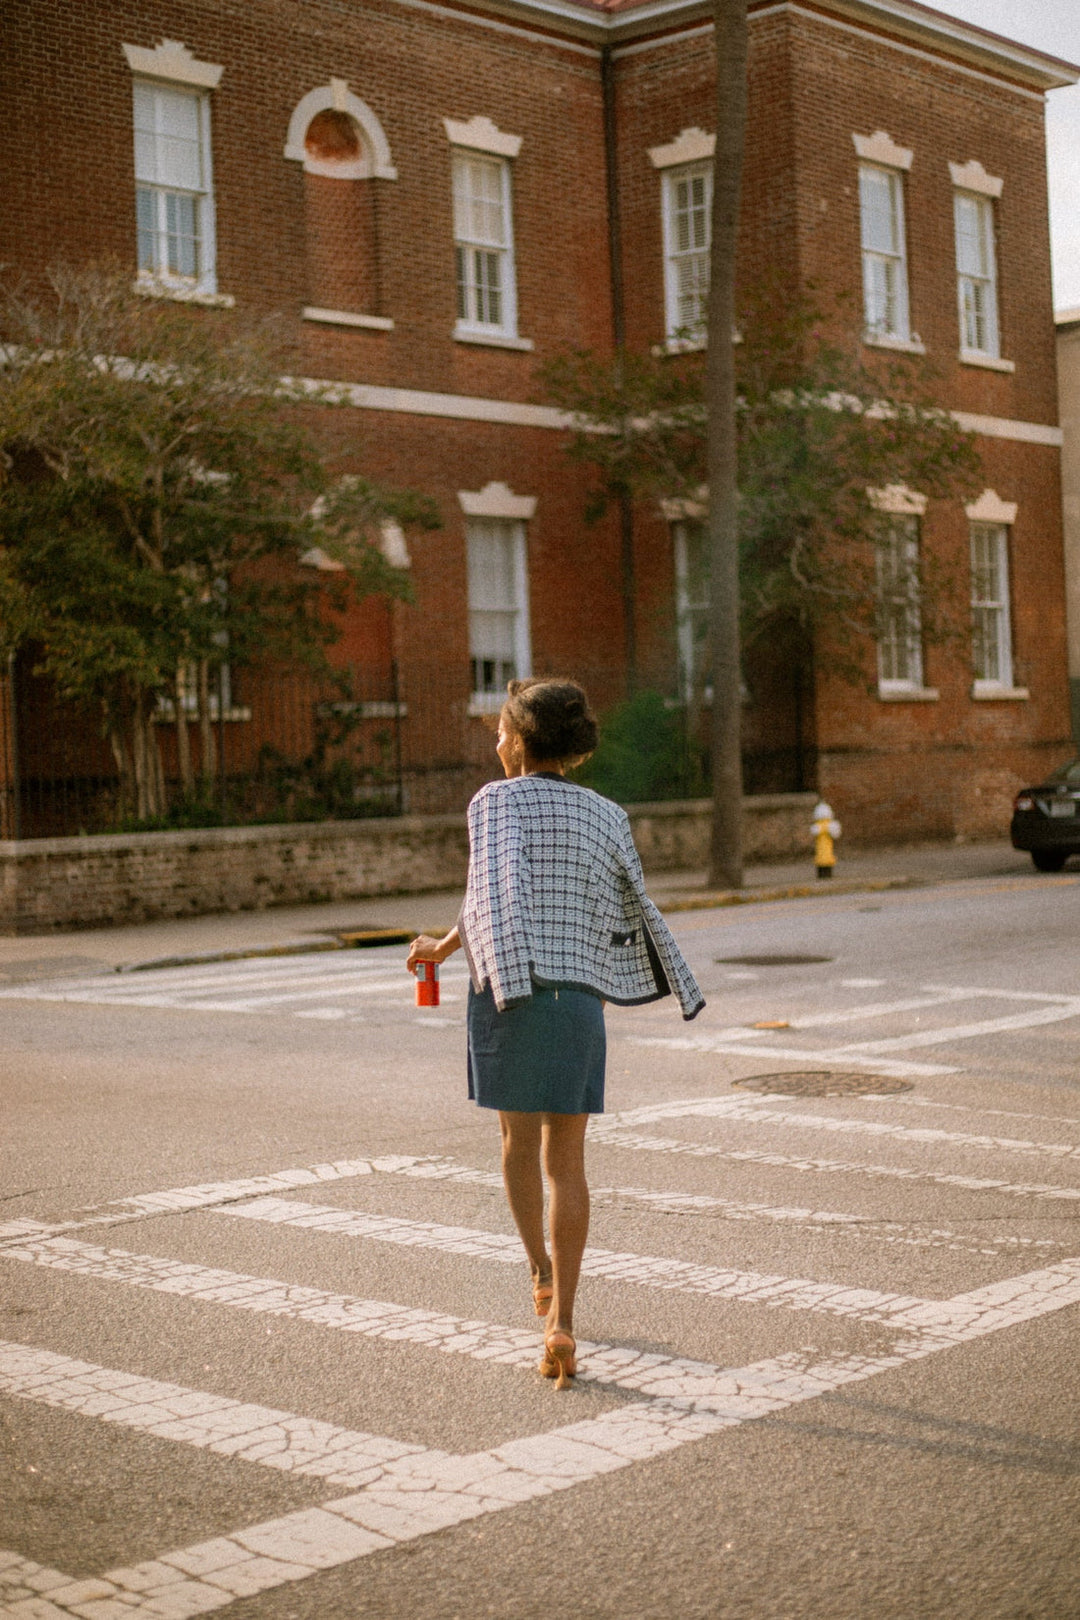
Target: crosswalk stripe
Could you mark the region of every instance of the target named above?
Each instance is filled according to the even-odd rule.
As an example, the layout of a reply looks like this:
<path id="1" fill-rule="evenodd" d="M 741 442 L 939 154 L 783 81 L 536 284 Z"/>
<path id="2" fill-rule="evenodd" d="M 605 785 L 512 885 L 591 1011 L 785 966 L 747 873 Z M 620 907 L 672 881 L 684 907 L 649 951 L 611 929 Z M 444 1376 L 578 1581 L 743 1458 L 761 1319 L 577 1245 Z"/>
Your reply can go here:
<path id="1" fill-rule="evenodd" d="M 905 1166 L 834 1160 L 787 1154 L 769 1150 L 725 1148 L 713 1143 L 689 1141 L 657 1136 L 617 1128 L 595 1132 L 593 1145 L 634 1152 L 649 1152 L 761 1165 L 807 1173 L 837 1174 L 928 1183 L 979 1192 L 995 1192 L 1014 1197 L 1063 1202 L 1080 1201 L 1080 1189 L 1040 1183 L 1017 1183 L 995 1178 L 945 1173 Z"/>
<path id="2" fill-rule="evenodd" d="M 464 1457 L 419 1450 L 385 1460 L 372 1436 L 379 1475 L 352 1494 L 87 1580 L 75 1580 L 14 1553 L 0 1552 L 0 1612 L 9 1616 L 142 1614 L 145 1618 L 205 1612 L 467 1520 L 578 1484 L 956 1346 L 1080 1302 L 1080 1259 L 1073 1260 L 908 1312 L 911 1337 L 882 1355 L 838 1354 L 816 1360 L 798 1351 L 735 1370 L 597 1344 L 578 1347 L 589 1359 L 580 1376 L 635 1392 L 636 1405 Z M 126 1376 L 85 1363 L 41 1365 L 42 1352 L 7 1345 L 10 1382 L 18 1383 L 21 1352 L 24 1399 L 53 1385 L 51 1404 L 75 1403 L 75 1410 L 153 1433 L 173 1426 L 172 1437 L 215 1450 L 212 1397 L 155 1381 L 124 1382 Z M 332 1437 L 317 1426 L 289 1430 L 290 1414 L 248 1406 L 233 1454 L 265 1463 L 298 1440 L 309 1460 Z M 520 1353 L 493 1357 L 484 1324 L 406 1312 L 440 1325 L 437 1346 L 491 1359 L 521 1361 Z M 154 1287 L 182 1275 L 204 1286 L 194 1297 L 221 1299 L 220 1278 L 233 1275 L 131 1255 L 147 1279 L 155 1266 L 171 1268 Z M 367 1315 L 364 1330 L 408 1338 L 400 1308 L 336 1296 L 337 1309 L 350 1304 L 384 1313 L 379 1327 Z M 316 1292 L 235 1276 L 235 1282 L 308 1297 Z M 242 1403 L 225 1402 L 220 1422 L 235 1429 Z M 293 1300 L 289 1313 L 313 1320 L 307 1297 Z M 355 1432 L 335 1431 L 347 1451 Z M 70 1248 L 87 1249 L 68 1240 L 53 1240 Z M 219 1279 L 207 1296 L 206 1277 Z M 505 1341 L 515 1330 L 494 1329 Z"/>
<path id="3" fill-rule="evenodd" d="M 969 1148 L 1028 1156 L 1044 1156 L 1061 1160 L 1080 1160 L 1080 1147 L 1069 1143 L 1051 1143 L 906 1125 L 900 1123 L 799 1112 L 771 1106 L 763 1107 L 757 1100 L 730 1095 L 659 1104 L 600 1117 L 595 1135 L 621 1129 L 623 1124 L 636 1125 L 671 1118 L 712 1118 L 757 1124 L 782 1125 L 837 1134 L 865 1135 L 915 1144 Z"/>
<path id="4" fill-rule="evenodd" d="M 693 1051 L 792 1062 L 851 1067 L 852 1051 L 842 1048 L 816 1048 L 753 1043 L 760 1033 L 745 1028 L 737 1039 L 705 1034 L 690 1036 L 638 1036 L 631 1034 L 622 1037 L 631 1044 L 680 1051 Z M 887 1077 L 906 1078 L 929 1078 L 950 1075 L 960 1071 L 956 1065 L 931 1064 L 893 1058 L 877 1054 L 868 1054 L 858 1062 L 861 1069 Z"/>
<path id="5" fill-rule="evenodd" d="M 878 1323 L 893 1321 L 898 1313 L 927 1302 L 905 1295 L 680 1261 L 589 1246 L 584 1255 L 581 1275 L 651 1288 L 697 1294 L 798 1311 L 816 1312 Z M 230 1216 L 406 1246 L 437 1250 L 522 1267 L 522 1251 L 519 1237 L 304 1203 L 265 1196 L 244 1204 L 226 1206 L 216 1211 Z"/>

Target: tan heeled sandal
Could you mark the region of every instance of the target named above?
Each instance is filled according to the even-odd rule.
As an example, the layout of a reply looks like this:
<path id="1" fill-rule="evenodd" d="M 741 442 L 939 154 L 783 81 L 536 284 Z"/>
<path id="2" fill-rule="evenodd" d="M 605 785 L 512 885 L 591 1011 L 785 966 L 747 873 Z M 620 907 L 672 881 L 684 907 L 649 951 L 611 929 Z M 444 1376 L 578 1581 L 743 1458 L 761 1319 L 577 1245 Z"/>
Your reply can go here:
<path id="1" fill-rule="evenodd" d="M 570 1380 L 576 1376 L 577 1369 L 576 1356 L 576 1342 L 570 1333 L 557 1329 L 545 1335 L 543 1355 L 539 1364 L 539 1371 L 542 1376 L 556 1379 L 556 1390 L 570 1387 Z"/>
<path id="2" fill-rule="evenodd" d="M 532 1290 L 535 1312 L 538 1317 L 546 1317 L 549 1313 L 553 1297 L 553 1285 L 551 1281 L 535 1282 Z"/>

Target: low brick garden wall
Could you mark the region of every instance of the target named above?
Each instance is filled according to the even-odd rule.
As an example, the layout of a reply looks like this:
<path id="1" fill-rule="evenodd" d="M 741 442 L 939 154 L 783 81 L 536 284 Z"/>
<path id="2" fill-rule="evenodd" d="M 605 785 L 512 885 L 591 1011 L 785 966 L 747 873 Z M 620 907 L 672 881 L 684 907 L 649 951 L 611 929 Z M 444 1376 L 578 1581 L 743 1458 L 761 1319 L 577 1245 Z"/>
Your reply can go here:
<path id="1" fill-rule="evenodd" d="M 467 837 L 464 816 L 448 815 L 0 842 L 0 934 L 23 934 L 399 893 L 414 893 L 463 885 L 467 862 Z M 646 872 L 704 869 L 707 862 L 710 804 L 705 800 L 630 806 L 635 837 Z M 745 856 L 748 861 L 782 859 L 809 850 L 813 793 L 745 799 Z"/>

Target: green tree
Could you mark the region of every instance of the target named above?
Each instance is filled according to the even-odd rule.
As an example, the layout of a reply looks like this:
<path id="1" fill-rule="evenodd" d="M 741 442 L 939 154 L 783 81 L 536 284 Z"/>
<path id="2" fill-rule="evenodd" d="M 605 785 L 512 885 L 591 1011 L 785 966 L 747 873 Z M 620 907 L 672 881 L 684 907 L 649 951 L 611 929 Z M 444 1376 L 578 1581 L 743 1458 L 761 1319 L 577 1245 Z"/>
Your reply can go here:
<path id="1" fill-rule="evenodd" d="M 356 473 L 341 475 L 342 454 L 315 441 L 307 407 L 333 399 L 286 379 L 284 354 L 271 326 L 221 311 L 144 297 L 120 269 L 54 270 L 40 295 L 10 284 L 0 288 L 0 447 L 0 605 L 7 648 L 31 642 L 40 648 L 39 667 L 65 697 L 96 703 L 119 770 L 126 810 L 142 819 L 160 816 L 166 808 L 155 717 L 170 704 L 175 714 L 180 777 L 186 795 L 196 788 L 187 717 L 194 685 L 202 772 L 215 768 L 209 696 L 215 667 L 267 658 L 320 664 L 335 633 L 327 606 L 341 608 L 350 595 L 408 595 L 405 573 L 388 563 L 380 546 L 384 524 L 432 527 L 439 521 L 433 503 L 412 492 L 384 490 Z M 337 573 L 297 569 L 298 556 L 316 547 L 343 566 Z"/>
<path id="2" fill-rule="evenodd" d="M 935 375 L 919 356 L 880 354 L 867 365 L 857 333 L 841 341 L 842 311 L 827 324 L 809 302 L 795 303 L 783 289 L 765 286 L 740 302 L 736 343 L 727 346 L 735 369 L 736 506 L 724 521 L 725 545 L 738 532 L 738 635 L 725 630 L 719 644 L 745 648 L 795 626 L 795 642 L 853 681 L 865 673 L 864 648 L 879 630 L 878 549 L 883 520 L 869 492 L 903 484 L 933 499 L 969 495 L 979 488 L 979 462 L 973 438 L 936 402 Z M 565 352 L 545 369 L 547 392 L 573 419 L 568 452 L 597 471 L 589 512 L 595 516 L 620 492 L 650 502 L 681 500 L 704 515 L 710 482 L 707 356 L 699 351 L 675 356 L 624 353 L 617 364 L 587 351 Z M 967 604 L 946 564 L 926 554 L 919 579 L 922 632 L 929 642 L 945 642 L 967 627 Z M 716 663 L 717 627 L 712 623 L 712 681 L 717 691 Z"/>

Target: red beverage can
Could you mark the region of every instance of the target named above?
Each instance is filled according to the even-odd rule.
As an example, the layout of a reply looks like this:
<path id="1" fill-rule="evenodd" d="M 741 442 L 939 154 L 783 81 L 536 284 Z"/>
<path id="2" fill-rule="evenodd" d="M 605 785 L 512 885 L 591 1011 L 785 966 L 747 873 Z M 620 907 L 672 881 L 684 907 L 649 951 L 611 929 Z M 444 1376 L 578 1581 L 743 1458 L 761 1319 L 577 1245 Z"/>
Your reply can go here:
<path id="1" fill-rule="evenodd" d="M 422 959 L 417 964 L 415 994 L 416 1005 L 422 1007 L 437 1007 L 440 1003 L 439 974 L 439 965 L 436 961 Z"/>

